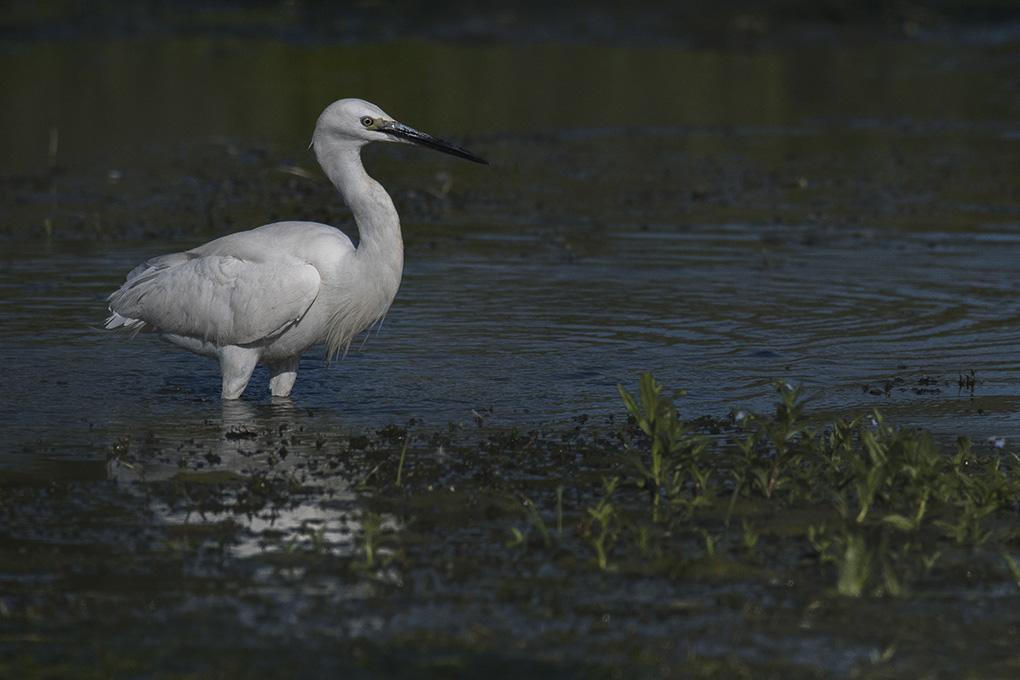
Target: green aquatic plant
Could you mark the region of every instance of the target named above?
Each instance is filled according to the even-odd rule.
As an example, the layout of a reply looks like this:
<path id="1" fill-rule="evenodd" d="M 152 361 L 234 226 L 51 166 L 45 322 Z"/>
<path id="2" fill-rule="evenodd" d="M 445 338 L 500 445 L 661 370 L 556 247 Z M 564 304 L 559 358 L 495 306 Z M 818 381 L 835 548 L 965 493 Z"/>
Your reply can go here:
<path id="1" fill-rule="evenodd" d="M 928 433 L 908 428 L 897 428 L 887 424 L 876 410 L 871 417 L 872 427 L 857 426 L 857 435 L 860 442 L 860 449 L 842 457 L 846 474 L 855 491 L 854 495 L 858 509 L 855 520 L 858 524 L 864 523 L 872 509 L 877 506 L 885 511 L 881 520 L 903 530 L 917 529 L 926 513 L 930 497 L 937 488 L 944 458 Z"/>
<path id="2" fill-rule="evenodd" d="M 1020 588 L 1020 566 L 1014 558 L 1003 550 L 1000 554 L 1003 559 L 1006 563 L 1010 573 L 1016 583 L 1019 590 Z"/>
<path id="3" fill-rule="evenodd" d="M 676 391 L 672 397 L 662 395 L 662 385 L 655 380 L 651 373 L 646 372 L 641 375 L 639 383 L 639 401 L 634 399 L 621 384 L 617 388 L 628 412 L 647 441 L 647 451 L 633 441 L 624 430 L 622 434 L 625 446 L 620 458 L 636 477 L 638 486 L 650 488 L 653 505 L 653 516 L 656 521 L 662 518 L 660 504 L 664 493 L 675 505 L 694 507 L 710 487 L 710 472 L 699 463 L 708 444 L 707 437 L 691 434 L 691 427 L 679 417 L 674 400 L 684 395 L 685 391 Z M 688 484 L 694 489 L 690 499 L 684 498 L 682 494 Z"/>
<path id="4" fill-rule="evenodd" d="M 381 540 L 381 514 L 365 510 L 362 514 L 361 520 L 362 524 L 362 530 L 358 542 L 362 555 L 361 565 L 366 569 L 373 569 L 376 565 L 378 550 Z"/>
<path id="5" fill-rule="evenodd" d="M 776 492 L 789 484 L 793 476 L 788 474 L 802 460 L 805 450 L 809 451 L 812 437 L 809 433 L 809 426 L 803 417 L 805 401 L 801 397 L 803 386 L 799 384 L 795 386 L 781 380 L 774 380 L 773 384 L 780 398 L 776 405 L 775 417 L 769 418 L 757 418 L 759 439 L 764 439 L 769 446 L 770 456 L 753 460 L 755 464 L 748 466 L 753 485 L 767 498 L 772 498 Z"/>
<path id="6" fill-rule="evenodd" d="M 737 440 L 736 445 L 740 455 L 738 463 L 738 471 L 735 475 L 732 492 L 730 496 L 730 500 L 724 520 L 724 525 L 728 528 L 730 524 L 738 498 L 745 487 L 749 472 L 756 463 L 759 438 L 757 430 Z M 747 416 L 742 413 L 743 418 Z"/>
<path id="7" fill-rule="evenodd" d="M 520 493 L 523 508 L 530 527 L 537 530 L 545 547 L 550 547 L 552 543 L 552 537 L 545 523 L 534 502 Z M 516 527 L 509 527 L 512 537 L 507 543 L 508 547 L 513 547 L 524 545 L 527 541 L 527 533 L 520 530 Z M 557 525 L 557 536 L 562 539 L 562 486 L 560 486 L 558 496 Z"/>
<path id="8" fill-rule="evenodd" d="M 396 486 L 400 487 L 403 483 L 403 470 L 406 453 L 410 437 L 405 434 L 403 446 L 400 454 L 396 478 Z"/>
<path id="9" fill-rule="evenodd" d="M 707 530 L 702 528 L 699 531 L 702 536 L 705 548 L 704 553 L 706 557 L 711 558 L 716 557 L 717 553 L 717 546 L 721 544 L 725 537 L 721 534 L 715 535 L 711 533 Z"/>
<path id="10" fill-rule="evenodd" d="M 361 512 L 361 531 L 357 539 L 359 557 L 351 565 L 356 569 L 367 571 L 372 571 L 385 568 L 390 565 L 394 557 L 394 551 L 388 547 L 395 543 L 395 537 L 384 526 L 382 514 L 366 509 Z"/>
<path id="11" fill-rule="evenodd" d="M 774 380 L 773 385 L 779 395 L 774 416 L 761 415 L 745 410 L 736 411 L 732 416 L 744 433 L 733 441 L 740 456 L 730 469 L 733 482 L 724 523 L 729 526 L 738 500 L 742 494 L 749 496 L 759 494 L 767 500 L 773 500 L 781 490 L 787 503 L 811 499 L 815 491 L 814 487 L 825 464 L 819 445 L 819 433 L 803 415 L 806 400 L 801 397 L 802 385 L 794 386 L 783 380 Z"/>
<path id="12" fill-rule="evenodd" d="M 1015 513 L 1020 499 L 1020 457 L 1011 452 L 1002 456 L 978 456 L 973 452 L 969 438 L 959 437 L 956 455 L 946 461 L 944 467 L 941 500 L 955 509 L 934 523 L 959 545 L 967 544 L 980 545 L 990 540 L 995 532 L 988 526 L 995 514 L 1005 510 Z"/>
<path id="13" fill-rule="evenodd" d="M 617 506 L 612 503 L 612 497 L 616 490 L 619 480 L 618 476 L 611 479 L 604 479 L 604 495 L 595 508 L 587 508 L 588 519 L 583 532 L 583 536 L 596 555 L 596 561 L 600 569 L 604 571 L 611 570 L 609 562 L 609 554 L 619 539 L 622 526 Z"/>
<path id="14" fill-rule="evenodd" d="M 330 550 L 332 546 L 326 538 L 327 525 L 324 522 L 318 529 L 314 529 L 309 525 L 307 521 L 303 521 L 297 532 L 310 538 L 307 548 L 310 552 L 317 554 L 327 554 Z"/>
<path id="15" fill-rule="evenodd" d="M 835 537 L 829 534 L 824 526 L 808 526 L 807 538 L 822 562 L 831 562 L 835 564 L 837 572 L 837 580 L 836 589 L 839 594 L 852 597 L 860 597 L 870 575 L 871 560 L 866 558 L 863 537 L 858 534 Z"/>
<path id="16" fill-rule="evenodd" d="M 944 554 L 944 537 L 952 540 L 959 546 L 976 548 L 993 539 L 994 533 L 989 524 L 996 515 L 1007 508 L 1013 515 L 1019 496 L 1017 457 L 976 456 L 967 437 L 959 437 L 955 454 L 948 457 L 925 431 L 891 425 L 876 410 L 869 417 L 848 422 L 838 421 L 824 441 L 831 458 L 823 485 L 842 521 L 830 526 L 812 528 L 807 536 L 822 560 L 837 565 L 837 593 L 854 596 L 865 594 L 902 595 L 919 576 L 930 572 Z"/>
<path id="17" fill-rule="evenodd" d="M 886 596 L 903 596 L 907 591 L 907 585 L 922 566 L 927 571 L 938 557 L 938 553 L 927 555 L 920 553 L 916 544 L 892 526 L 861 527 L 850 521 L 833 528 L 818 525 L 808 526 L 807 537 L 822 563 L 832 563 L 836 571 L 835 593 L 848 597 L 861 597 L 865 595 Z"/>
<path id="18" fill-rule="evenodd" d="M 741 544 L 748 553 L 752 553 L 759 543 L 760 535 L 754 523 L 746 518 L 741 521 L 742 530 L 741 537 Z"/>
<path id="19" fill-rule="evenodd" d="M 528 535 L 532 529 L 537 530 L 545 547 L 551 547 L 553 540 L 553 535 L 548 528 L 535 503 L 528 497 L 518 491 L 517 495 L 520 497 L 522 507 L 529 525 L 526 530 L 522 531 L 516 527 L 510 527 L 511 538 L 507 542 L 507 547 L 516 547 L 526 544 L 528 540 Z M 560 542 L 563 538 L 563 485 L 558 485 L 556 493 L 556 520 L 555 539 Z"/>

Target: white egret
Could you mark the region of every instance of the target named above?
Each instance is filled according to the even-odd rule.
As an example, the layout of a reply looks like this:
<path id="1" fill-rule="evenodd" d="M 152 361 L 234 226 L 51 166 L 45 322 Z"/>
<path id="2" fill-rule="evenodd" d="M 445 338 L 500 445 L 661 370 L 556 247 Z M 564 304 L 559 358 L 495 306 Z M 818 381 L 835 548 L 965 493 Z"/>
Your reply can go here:
<path id="1" fill-rule="evenodd" d="M 403 247 L 398 214 L 387 191 L 367 174 L 361 161 L 361 147 L 373 141 L 409 142 L 483 164 L 488 162 L 468 151 L 398 123 L 373 104 L 359 99 L 342 99 L 327 107 L 317 121 L 311 144 L 316 158 L 353 213 L 360 237 L 357 247 L 339 230 L 323 224 L 299 221 L 279 222 L 222 237 L 191 250 L 157 257 L 131 270 L 124 285 L 110 296 L 106 328 L 134 331 L 152 329 L 173 344 L 219 361 L 222 377 L 222 399 L 237 399 L 243 393 L 258 362 L 268 365 L 272 395 L 288 396 L 293 387 L 301 355 L 314 346 L 325 344 L 327 358 L 333 359 L 346 350 L 354 337 L 381 319 L 392 303 L 402 277 Z"/>

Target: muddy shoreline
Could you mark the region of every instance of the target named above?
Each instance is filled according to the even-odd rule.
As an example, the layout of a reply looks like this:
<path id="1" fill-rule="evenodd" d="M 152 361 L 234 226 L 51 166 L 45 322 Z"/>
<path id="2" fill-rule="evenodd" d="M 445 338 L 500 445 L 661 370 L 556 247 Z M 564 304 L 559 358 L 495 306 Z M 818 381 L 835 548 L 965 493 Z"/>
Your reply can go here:
<path id="1" fill-rule="evenodd" d="M 859 572 L 868 585 L 858 597 L 841 593 L 843 580 L 811 532 L 824 525 L 838 532 L 842 521 L 828 492 L 799 499 L 798 485 L 818 473 L 791 467 L 771 499 L 751 485 L 745 497 L 725 481 L 750 428 L 747 413 L 727 422 L 697 421 L 675 441 L 719 487 L 703 500 L 695 477 L 665 495 L 654 520 L 649 492 L 629 457 L 651 455 L 638 422 L 578 423 L 568 430 L 487 432 L 474 423 L 433 433 L 392 425 L 374 432 L 338 437 L 315 431 L 301 413 L 270 409 L 248 422 L 215 425 L 220 435 L 204 442 L 174 443 L 151 436 L 117 442 L 107 451 L 108 480 L 1 486 L 0 671 L 18 677 L 176 677 L 325 676 L 518 677 L 524 668 L 533 677 L 697 677 L 892 678 L 1008 675 L 1015 660 L 1014 606 L 1019 580 L 1002 557 L 1015 551 L 1016 490 L 956 543 L 944 533 L 952 516 L 931 501 L 938 518 L 919 534 L 874 518 L 875 569 L 893 569 L 902 589 L 890 593 L 890 574 Z M 762 415 L 761 462 L 777 456 L 765 434 L 778 425 L 800 433 L 795 421 L 783 421 L 781 399 L 775 416 Z M 969 452 L 970 466 L 985 466 L 992 451 Z M 613 507 L 608 524 L 599 525 L 596 509 Z M 1019 488 L 1013 465 L 1002 482 Z M 717 442 L 694 455 L 704 435 Z M 916 435 L 905 430 L 894 436 L 917 443 Z M 932 461 L 947 461 L 952 452 L 941 450 Z M 620 484 L 608 495 L 610 477 Z"/>

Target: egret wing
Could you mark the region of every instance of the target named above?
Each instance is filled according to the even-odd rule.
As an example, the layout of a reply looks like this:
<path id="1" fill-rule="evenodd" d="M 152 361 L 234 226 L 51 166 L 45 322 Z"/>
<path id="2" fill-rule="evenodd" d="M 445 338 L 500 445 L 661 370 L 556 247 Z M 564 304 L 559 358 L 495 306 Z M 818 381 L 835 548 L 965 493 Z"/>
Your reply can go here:
<path id="1" fill-rule="evenodd" d="M 189 252 L 154 259 L 132 272 L 127 283 L 110 297 L 110 309 L 115 315 L 139 320 L 161 332 L 198 338 L 220 345 L 241 345 L 274 338 L 301 319 L 318 295 L 321 279 L 318 270 L 310 264 L 293 257 L 265 262 L 253 262 L 225 255 L 195 256 Z"/>

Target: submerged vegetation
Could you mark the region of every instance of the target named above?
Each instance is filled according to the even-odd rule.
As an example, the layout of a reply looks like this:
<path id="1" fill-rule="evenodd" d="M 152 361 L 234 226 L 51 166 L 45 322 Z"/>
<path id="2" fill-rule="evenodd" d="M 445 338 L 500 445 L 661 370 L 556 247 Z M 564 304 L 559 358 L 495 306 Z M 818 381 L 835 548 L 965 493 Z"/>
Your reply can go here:
<path id="1" fill-rule="evenodd" d="M 585 661 L 576 676 L 611 676 L 625 663 L 633 677 L 748 677 L 762 670 L 788 677 L 916 677 L 915 671 L 956 632 L 944 622 L 967 601 L 998 612 L 966 647 L 992 675 L 1010 666 L 1016 627 L 996 627 L 1012 616 L 1020 577 L 1020 457 L 1002 447 L 980 451 L 965 437 L 946 451 L 925 431 L 892 425 L 878 412 L 827 422 L 812 420 L 802 388 L 777 380 L 774 413 L 733 412 L 727 419 L 683 420 L 677 407 L 681 398 L 644 373 L 635 395 L 620 387 L 626 418 L 594 428 L 581 417 L 568 432 L 489 431 L 480 422 L 425 434 L 416 422 L 334 440 L 300 425 L 299 414 L 225 429 L 211 450 L 198 442 L 170 447 L 150 438 L 118 441 L 107 453 L 110 481 L 0 487 L 0 641 L 19 642 L 19 652 L 0 655 L 0 676 L 51 677 L 57 668 L 80 677 L 115 677 L 109 667 L 143 674 L 180 655 L 191 659 L 184 632 L 211 615 L 229 639 L 235 665 L 186 677 L 286 677 L 280 649 L 317 644 L 317 663 L 371 677 L 411 660 L 418 677 L 468 677 L 511 658 L 536 663 L 535 677 L 562 677 L 563 663 Z M 101 630 L 100 661 L 52 645 Z M 774 651 L 747 649 L 717 631 L 733 629 Z M 785 651 L 809 636 L 812 652 L 798 661 Z M 864 633 L 846 627 L 861 616 L 868 620 Z M 139 642 L 124 635 L 136 625 L 146 631 Z M 163 626 L 149 625 L 154 607 Z"/>

